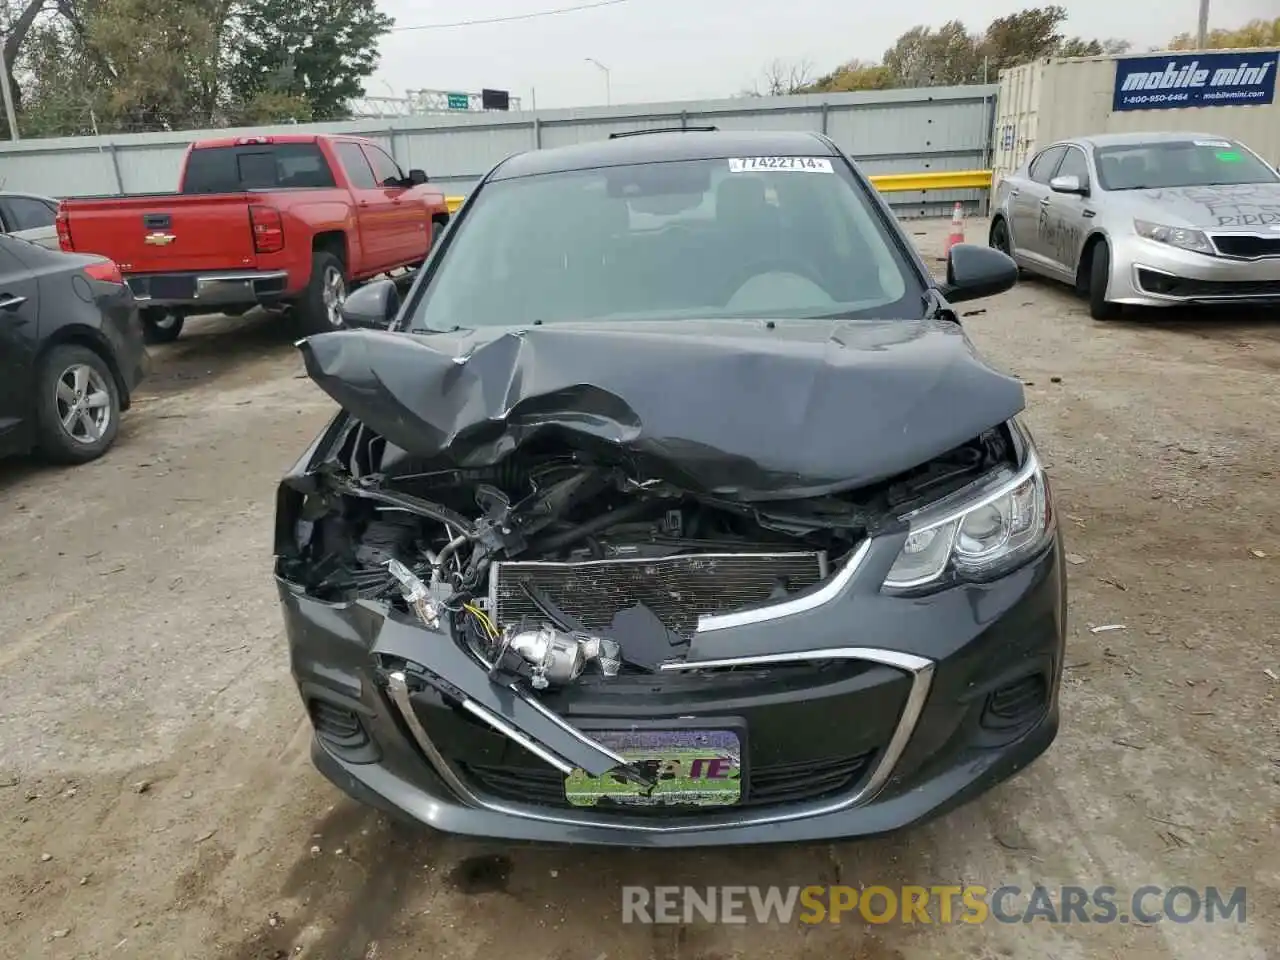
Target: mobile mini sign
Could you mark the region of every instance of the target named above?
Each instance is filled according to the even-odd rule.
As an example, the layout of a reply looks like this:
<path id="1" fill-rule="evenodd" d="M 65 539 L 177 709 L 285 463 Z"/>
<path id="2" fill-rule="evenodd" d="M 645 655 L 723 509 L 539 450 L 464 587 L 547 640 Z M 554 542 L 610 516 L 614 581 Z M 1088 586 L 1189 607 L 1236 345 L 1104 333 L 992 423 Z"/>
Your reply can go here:
<path id="1" fill-rule="evenodd" d="M 1113 104 L 1114 111 L 1271 104 L 1275 97 L 1278 53 L 1274 52 L 1257 53 L 1221 53 L 1117 59 Z"/>

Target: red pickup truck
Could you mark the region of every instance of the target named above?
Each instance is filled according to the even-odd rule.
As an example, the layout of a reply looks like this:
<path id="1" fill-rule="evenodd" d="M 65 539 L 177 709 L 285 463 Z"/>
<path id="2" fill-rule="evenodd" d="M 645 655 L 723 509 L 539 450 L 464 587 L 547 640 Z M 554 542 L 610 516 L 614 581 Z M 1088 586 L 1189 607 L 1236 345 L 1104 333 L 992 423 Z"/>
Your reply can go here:
<path id="1" fill-rule="evenodd" d="M 350 285 L 373 276 L 422 263 L 449 218 L 445 198 L 420 169 L 404 173 L 390 155 L 370 140 L 342 135 L 282 135 L 215 139 L 192 143 L 185 156 L 177 193 L 65 199 L 60 202 L 55 224 L 62 250 L 101 254 L 117 262 L 141 308 L 150 343 L 176 340 L 186 316 L 217 313 L 238 315 L 256 306 L 292 306 L 305 333 L 342 327 L 341 306 Z"/>

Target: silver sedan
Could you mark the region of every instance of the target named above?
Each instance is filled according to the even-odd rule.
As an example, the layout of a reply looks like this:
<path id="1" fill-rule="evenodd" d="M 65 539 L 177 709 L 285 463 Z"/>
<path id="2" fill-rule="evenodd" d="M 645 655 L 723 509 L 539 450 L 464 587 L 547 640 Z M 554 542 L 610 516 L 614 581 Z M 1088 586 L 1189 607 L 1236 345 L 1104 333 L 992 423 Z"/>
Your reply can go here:
<path id="1" fill-rule="evenodd" d="M 1089 298 L 1091 315 L 1098 320 L 1115 318 L 1123 305 L 1154 307 L 1206 303 L 1280 303 L 1280 174 L 1244 144 L 1214 134 L 1140 133 L 1077 138 L 1048 145 L 999 184 L 988 243 L 1012 256 L 1023 270 L 1066 281 Z"/>

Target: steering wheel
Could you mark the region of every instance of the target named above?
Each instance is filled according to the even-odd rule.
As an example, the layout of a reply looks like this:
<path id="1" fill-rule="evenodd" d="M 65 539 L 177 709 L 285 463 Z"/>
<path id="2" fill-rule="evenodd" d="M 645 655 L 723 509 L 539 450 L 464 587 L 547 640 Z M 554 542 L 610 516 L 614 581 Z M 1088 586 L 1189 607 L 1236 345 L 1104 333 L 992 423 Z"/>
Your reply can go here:
<path id="1" fill-rule="evenodd" d="M 725 302 L 729 302 L 744 285 L 756 277 L 772 273 L 782 273 L 796 275 L 812 283 L 830 296 L 820 275 L 811 264 L 795 258 L 778 256 L 762 258 L 749 262 L 739 269 L 734 271 Z"/>

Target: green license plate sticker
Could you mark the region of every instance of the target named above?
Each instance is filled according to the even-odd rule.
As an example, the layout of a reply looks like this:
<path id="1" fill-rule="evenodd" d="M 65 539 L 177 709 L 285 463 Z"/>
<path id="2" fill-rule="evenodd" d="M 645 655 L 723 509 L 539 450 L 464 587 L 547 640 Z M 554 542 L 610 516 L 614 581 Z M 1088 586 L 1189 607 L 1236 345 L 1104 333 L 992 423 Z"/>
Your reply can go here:
<path id="1" fill-rule="evenodd" d="M 616 774 L 592 777 L 577 769 L 565 781 L 566 798 L 573 806 L 652 806 L 667 805 L 715 807 L 737 804 L 741 798 L 741 743 L 735 732 L 716 730 L 638 730 L 591 732 L 595 739 L 656 779 L 656 785 L 648 791 Z"/>

